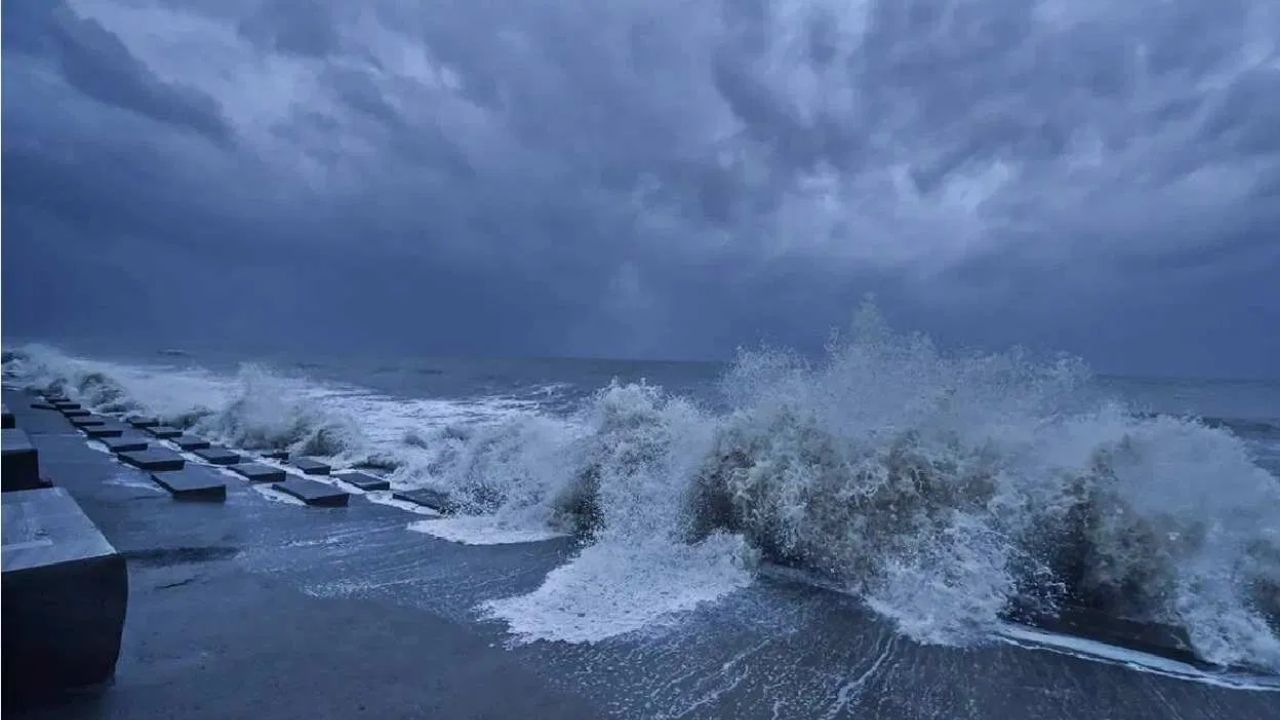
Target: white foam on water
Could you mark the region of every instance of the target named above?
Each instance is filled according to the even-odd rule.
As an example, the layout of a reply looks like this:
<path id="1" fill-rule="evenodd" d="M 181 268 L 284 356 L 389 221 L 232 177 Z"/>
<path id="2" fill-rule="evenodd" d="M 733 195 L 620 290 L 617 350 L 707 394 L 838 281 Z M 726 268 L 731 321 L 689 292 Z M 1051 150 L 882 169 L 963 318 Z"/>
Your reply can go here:
<path id="1" fill-rule="evenodd" d="M 365 498 L 370 502 L 395 508 L 416 514 L 438 518 L 445 517 L 440 513 L 430 508 L 414 503 L 396 499 L 388 491 L 377 491 L 364 494 Z"/>
<path id="2" fill-rule="evenodd" d="M 718 534 L 696 545 L 658 541 L 644 544 L 603 543 L 588 547 L 569 563 L 550 572 L 541 587 L 529 594 L 484 603 L 481 608 L 489 617 L 505 621 L 513 635 L 524 643 L 539 640 L 591 643 L 635 631 L 712 602 L 750 584 L 753 576 L 743 559 L 746 554 L 740 538 Z"/>
<path id="3" fill-rule="evenodd" d="M 408 526 L 409 530 L 426 534 L 446 540 L 468 545 L 496 545 L 540 542 L 565 536 L 565 534 L 550 529 L 543 525 L 530 527 L 513 524 L 503 519 L 487 516 L 465 516 L 432 520 L 417 521 Z"/>
<path id="4" fill-rule="evenodd" d="M 1122 666 L 1128 669 L 1231 689 L 1276 692 L 1280 692 L 1280 678 L 1232 671 L 1208 671 L 1176 660 L 1079 637 L 1050 632 L 1015 624 L 1006 624 L 998 630 L 998 636 L 1005 642 L 1018 647 L 1054 652 L 1080 658 Z"/>

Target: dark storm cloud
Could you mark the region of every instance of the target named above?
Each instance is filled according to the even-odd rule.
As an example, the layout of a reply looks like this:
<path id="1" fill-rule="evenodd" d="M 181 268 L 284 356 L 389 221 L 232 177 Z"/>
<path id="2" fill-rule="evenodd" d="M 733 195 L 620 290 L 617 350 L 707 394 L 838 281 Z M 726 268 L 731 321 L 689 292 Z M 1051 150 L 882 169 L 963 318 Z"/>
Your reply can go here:
<path id="1" fill-rule="evenodd" d="M 95 298 L 118 286 L 163 289 L 166 300 L 148 310 L 147 332 L 180 335 L 191 316 L 241 337 L 288 343 L 316 337 L 444 351 L 715 355 L 761 340 L 815 348 L 865 292 L 874 292 L 891 317 L 955 344 L 1060 346 L 1122 371 L 1274 373 L 1280 294 L 1265 278 L 1278 272 L 1280 75 L 1275 10 L 1266 2 L 819 2 L 654 2 L 488 3 L 87 0 L 4 6 L 6 326 L 103 326 L 95 314 L 49 302 L 14 267 L 31 263 L 72 270 Z M 1199 350 L 1210 335 L 1219 352 Z"/>
<path id="2" fill-rule="evenodd" d="M 237 26 L 238 31 L 258 44 L 272 50 L 306 56 L 322 57 L 337 48 L 338 37 L 328 3 L 318 0 L 294 0 L 290 2 L 263 2 L 245 16 Z"/>
<path id="3" fill-rule="evenodd" d="M 46 52 L 55 59 L 68 83 L 91 98 L 154 118 L 158 122 L 186 126 L 219 142 L 226 141 L 231 133 L 213 99 L 189 87 L 160 81 L 146 66 L 139 62 L 119 39 L 94 20 L 80 17 L 63 6 L 34 3 L 24 5 L 17 17 L 18 26 L 6 35 L 6 45 L 11 38 L 19 39 L 14 44 L 19 52 Z"/>

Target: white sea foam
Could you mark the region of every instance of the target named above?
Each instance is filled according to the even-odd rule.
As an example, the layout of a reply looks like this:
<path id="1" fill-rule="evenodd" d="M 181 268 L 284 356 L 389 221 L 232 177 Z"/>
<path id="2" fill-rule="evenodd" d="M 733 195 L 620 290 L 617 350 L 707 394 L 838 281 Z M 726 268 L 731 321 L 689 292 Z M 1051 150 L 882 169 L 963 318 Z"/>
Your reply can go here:
<path id="1" fill-rule="evenodd" d="M 697 544 L 674 543 L 659 539 L 648 543 L 630 544 L 608 541 L 586 548 L 568 564 L 552 571 L 538 589 L 526 595 L 491 601 L 482 606 L 487 613 L 506 622 L 514 636 L 524 641 L 543 640 L 575 642 L 595 642 L 661 622 L 750 584 L 752 577 L 748 564 L 751 553 L 738 537 L 717 534 Z"/>
<path id="2" fill-rule="evenodd" d="M 469 545 L 497 545 L 539 542 L 565 536 L 564 534 L 550 529 L 544 524 L 529 525 L 515 524 L 505 519 L 486 516 L 464 516 L 420 521 L 409 524 L 409 529 L 446 540 Z"/>
<path id="3" fill-rule="evenodd" d="M 416 514 L 436 518 L 444 517 L 437 511 L 418 504 L 396 499 L 390 493 L 383 491 L 365 493 L 365 499 L 373 503 L 395 508 Z"/>
<path id="4" fill-rule="evenodd" d="M 834 344 L 827 362 L 812 366 L 781 354 L 746 356 L 725 381 L 738 408 L 721 425 L 714 457 L 699 479 L 702 502 L 717 525 L 740 531 L 775 560 L 814 569 L 863 597 L 907 634 L 924 642 L 963 644 L 988 638 L 1012 602 L 1050 610 L 1056 601 L 1087 602 L 1121 616 L 1185 627 L 1198 654 L 1214 662 L 1280 668 L 1280 646 L 1267 620 L 1266 587 L 1274 594 L 1280 569 L 1280 483 L 1252 462 L 1239 438 L 1186 419 L 1138 417 L 1091 393 L 1086 370 L 1073 360 L 1040 365 L 1018 354 L 944 356 L 924 338 L 893 335 L 870 314 L 851 340 Z"/>
<path id="5" fill-rule="evenodd" d="M 1188 664 L 1148 653 L 1127 649 L 1088 639 L 1048 632 L 1020 625 L 1006 624 L 998 630 L 999 637 L 1007 643 L 1024 648 L 1042 650 L 1118 665 L 1129 669 L 1183 680 L 1232 689 L 1272 692 L 1280 692 L 1280 681 L 1277 677 L 1236 672 L 1221 672 L 1204 670 Z"/>

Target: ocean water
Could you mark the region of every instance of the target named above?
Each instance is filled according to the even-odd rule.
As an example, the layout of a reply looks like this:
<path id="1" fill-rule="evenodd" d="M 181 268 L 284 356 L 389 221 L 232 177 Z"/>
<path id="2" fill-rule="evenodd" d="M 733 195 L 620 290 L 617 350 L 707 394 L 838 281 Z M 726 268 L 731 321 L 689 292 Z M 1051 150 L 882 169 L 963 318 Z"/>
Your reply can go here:
<path id="1" fill-rule="evenodd" d="M 407 528 L 466 544 L 529 542 L 560 534 L 578 537 L 579 551 L 527 595 L 490 598 L 478 610 L 506 623 L 514 640 L 589 643 L 634 631 L 718 601 L 778 567 L 851 594 L 915 642 L 962 646 L 992 642 L 1020 613 L 1051 614 L 1066 606 L 1085 606 L 1114 616 L 1178 626 L 1205 662 L 1280 673 L 1280 382 L 1096 377 L 1077 359 L 943 352 L 923 336 L 894 333 L 870 311 L 820 359 L 777 351 L 748 352 L 729 363 L 666 363 L 589 360 L 241 356 L 154 348 L 106 351 L 6 342 L 5 383 L 59 390 L 101 411 L 150 413 L 227 445 L 248 449 L 276 448 L 385 473 L 397 488 L 431 487 L 448 492 L 462 506 L 458 517 L 415 521 Z"/>

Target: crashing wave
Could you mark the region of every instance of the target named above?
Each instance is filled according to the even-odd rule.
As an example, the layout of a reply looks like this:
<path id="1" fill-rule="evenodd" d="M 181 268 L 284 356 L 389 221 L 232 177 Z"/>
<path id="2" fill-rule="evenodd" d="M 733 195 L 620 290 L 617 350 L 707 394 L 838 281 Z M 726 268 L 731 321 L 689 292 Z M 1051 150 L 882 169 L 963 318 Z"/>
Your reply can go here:
<path id="1" fill-rule="evenodd" d="M 249 449 L 279 449 L 310 456 L 342 457 L 365 448 L 365 443 L 360 430 L 353 418 L 328 411 L 320 404 L 296 392 L 289 392 L 279 378 L 263 368 L 246 364 L 239 370 L 235 391 L 219 411 L 205 414 L 189 424 L 194 430 L 232 445 Z"/>
<path id="2" fill-rule="evenodd" d="M 1280 483 L 1254 463 L 1238 437 L 1190 418 L 1142 417 L 1093 392 L 1089 372 L 1076 360 L 1036 363 L 1021 353 L 947 356 L 923 337 L 894 335 L 869 312 L 850 339 L 833 343 L 825 360 L 814 365 L 782 352 L 745 353 L 723 380 L 731 412 L 713 416 L 649 386 L 615 384 L 601 391 L 578 418 L 580 434 L 527 444 L 516 442 L 489 456 L 484 442 L 467 445 L 465 466 L 493 465 L 475 510 L 501 514 L 542 502 L 552 522 L 577 531 L 591 543 L 643 546 L 654 537 L 696 544 L 711 536 L 737 535 L 771 562 L 798 567 L 858 595 L 918 641 L 961 645 L 988 638 L 1004 618 L 1085 607 L 1119 618 L 1180 627 L 1199 656 L 1212 663 L 1280 669 Z M 455 465 L 436 475 L 437 484 L 463 496 L 473 495 L 474 483 L 459 481 Z M 554 472 L 540 470 L 548 456 L 557 459 Z M 519 498 L 506 496 L 506 487 L 523 488 Z M 513 628 L 526 621 L 510 615 Z"/>
<path id="3" fill-rule="evenodd" d="M 13 352 L 5 366 L 6 376 L 30 388 L 58 391 L 99 412 L 153 414 L 170 425 L 202 434 L 215 441 L 247 449 L 284 449 L 294 453 L 346 459 L 354 463 L 369 459 L 369 448 L 352 417 L 328 409 L 314 395 L 314 386 L 274 374 L 262 367 L 246 364 L 233 376 L 220 376 L 203 370 L 148 367 L 74 358 L 48 346 L 30 345 Z"/>

